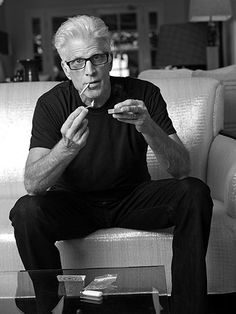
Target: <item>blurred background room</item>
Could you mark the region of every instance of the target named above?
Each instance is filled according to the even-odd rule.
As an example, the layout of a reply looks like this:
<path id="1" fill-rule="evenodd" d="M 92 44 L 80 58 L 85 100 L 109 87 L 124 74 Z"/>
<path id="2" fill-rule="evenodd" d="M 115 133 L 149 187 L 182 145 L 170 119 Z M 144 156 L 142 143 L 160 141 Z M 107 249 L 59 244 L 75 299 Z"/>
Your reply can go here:
<path id="1" fill-rule="evenodd" d="M 20 0 L 0 0 L 0 81 L 61 80 L 65 78 L 61 70 L 59 58 L 52 44 L 53 35 L 61 23 L 69 16 L 80 14 L 89 14 L 99 16 L 107 23 L 112 33 L 112 49 L 114 56 L 112 75 L 123 76 L 131 75 L 136 77 L 142 71 L 148 69 L 183 68 L 208 70 L 231 65 L 236 63 L 236 0 L 162 0 L 114 0 Z"/>

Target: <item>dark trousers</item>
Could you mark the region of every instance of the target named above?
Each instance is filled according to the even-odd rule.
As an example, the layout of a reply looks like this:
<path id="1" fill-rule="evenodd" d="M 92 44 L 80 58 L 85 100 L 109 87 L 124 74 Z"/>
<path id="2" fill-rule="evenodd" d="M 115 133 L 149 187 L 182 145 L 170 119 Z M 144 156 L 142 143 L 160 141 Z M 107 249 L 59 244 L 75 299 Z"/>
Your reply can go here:
<path id="1" fill-rule="evenodd" d="M 55 245 L 55 241 L 87 236 L 90 233 L 101 228 L 118 227 L 131 228 L 143 230 L 152 230 L 174 226 L 172 270 L 172 314 L 202 314 L 207 313 L 207 284 L 205 259 L 208 243 L 212 211 L 212 201 L 209 189 L 201 180 L 190 177 L 182 180 L 170 179 L 146 182 L 137 187 L 133 192 L 122 200 L 109 202 L 89 199 L 81 195 L 75 195 L 70 193 L 51 191 L 44 195 L 32 196 L 25 196 L 19 199 L 11 211 L 10 216 L 14 229 L 17 246 L 24 265 L 27 270 L 38 269 L 55 269 L 61 268 L 60 255 Z"/>

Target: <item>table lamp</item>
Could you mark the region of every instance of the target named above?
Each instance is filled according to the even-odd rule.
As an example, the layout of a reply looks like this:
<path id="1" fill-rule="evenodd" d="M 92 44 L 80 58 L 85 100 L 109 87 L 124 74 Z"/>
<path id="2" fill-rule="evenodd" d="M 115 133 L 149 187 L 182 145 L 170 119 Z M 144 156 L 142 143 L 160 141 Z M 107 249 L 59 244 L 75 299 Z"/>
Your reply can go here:
<path id="1" fill-rule="evenodd" d="M 208 22 L 208 38 L 207 51 L 208 69 L 216 68 L 219 67 L 219 47 L 221 44 L 219 28 L 218 22 L 222 22 L 227 20 L 232 16 L 231 8 L 231 4 L 230 0 L 190 0 L 189 14 L 189 18 L 190 22 Z"/>

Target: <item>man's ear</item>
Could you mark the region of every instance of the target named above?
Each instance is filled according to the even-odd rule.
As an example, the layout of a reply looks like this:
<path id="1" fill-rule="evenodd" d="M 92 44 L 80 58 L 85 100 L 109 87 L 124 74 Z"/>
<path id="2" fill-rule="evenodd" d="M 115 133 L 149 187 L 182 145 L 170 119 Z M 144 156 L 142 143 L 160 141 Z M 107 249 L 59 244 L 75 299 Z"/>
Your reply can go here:
<path id="1" fill-rule="evenodd" d="M 66 76 L 69 80 L 71 80 L 69 67 L 67 65 L 64 61 L 61 61 L 61 66 Z"/>

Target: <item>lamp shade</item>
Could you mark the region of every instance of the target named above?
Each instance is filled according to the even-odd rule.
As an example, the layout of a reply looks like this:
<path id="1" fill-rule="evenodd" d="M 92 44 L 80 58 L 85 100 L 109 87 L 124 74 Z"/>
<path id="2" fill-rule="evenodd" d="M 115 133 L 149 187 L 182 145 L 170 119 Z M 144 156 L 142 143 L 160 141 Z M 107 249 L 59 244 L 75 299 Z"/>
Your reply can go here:
<path id="1" fill-rule="evenodd" d="M 231 5 L 230 0 L 190 0 L 189 15 L 189 20 L 192 22 L 198 22 L 217 21 L 224 21 L 228 20 L 231 16 Z"/>

